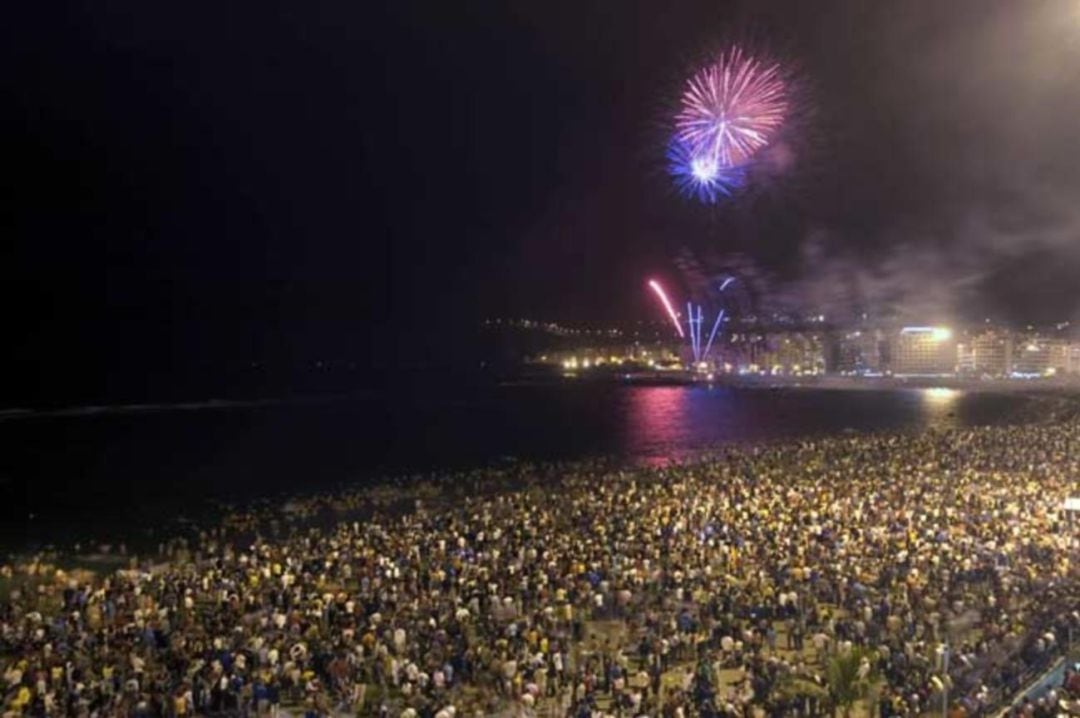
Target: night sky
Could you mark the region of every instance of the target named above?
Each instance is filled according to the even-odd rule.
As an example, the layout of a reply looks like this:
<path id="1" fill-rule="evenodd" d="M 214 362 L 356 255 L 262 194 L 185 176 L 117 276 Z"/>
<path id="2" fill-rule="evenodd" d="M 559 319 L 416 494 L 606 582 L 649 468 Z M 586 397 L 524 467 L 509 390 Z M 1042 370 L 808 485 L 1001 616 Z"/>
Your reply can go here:
<path id="1" fill-rule="evenodd" d="M 433 2 L 159 3 L 127 1 L 22 5 L 0 30 L 5 361 L 8 396 L 56 395 L 124 374 L 162 376 L 218 362 L 302 362 L 340 357 L 365 365 L 433 361 L 455 353 L 479 318 L 521 316 L 595 322 L 638 318 L 655 312 L 641 286 L 651 272 L 678 282 L 674 256 L 747 256 L 784 298 L 842 316 L 856 306 L 926 320 L 992 318 L 1017 322 L 1066 321 L 1077 314 L 1080 239 L 1080 3 L 1009 0 L 764 2 Z M 798 71 L 801 104 L 791 166 L 779 177 L 720 207 L 705 208 L 674 193 L 663 167 L 664 124 L 681 81 L 696 61 L 732 39 L 763 48 Z"/>

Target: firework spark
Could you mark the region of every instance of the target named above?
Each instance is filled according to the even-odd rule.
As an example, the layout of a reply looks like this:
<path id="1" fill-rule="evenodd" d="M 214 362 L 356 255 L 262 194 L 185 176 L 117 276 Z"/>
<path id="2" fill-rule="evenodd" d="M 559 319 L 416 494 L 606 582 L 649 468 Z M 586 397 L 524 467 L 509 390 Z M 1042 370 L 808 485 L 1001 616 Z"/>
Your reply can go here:
<path id="1" fill-rule="evenodd" d="M 706 359 L 708 355 L 718 330 L 725 314 L 725 310 L 721 309 L 714 324 L 702 356 L 702 360 Z"/>
<path id="2" fill-rule="evenodd" d="M 730 196 L 742 184 L 744 173 L 741 168 L 723 167 L 712 157 L 706 154 L 695 154 L 689 145 L 676 137 L 668 149 L 669 171 L 681 191 L 687 195 L 709 204 L 715 203 L 722 197 Z"/>
<path id="3" fill-rule="evenodd" d="M 718 56 L 714 62 L 699 71 L 689 79 L 683 92 L 681 108 L 675 119 L 676 136 L 688 149 L 693 162 L 702 167 L 716 167 L 717 171 L 745 166 L 756 153 L 770 143 L 786 119 L 790 106 L 787 85 L 780 66 L 748 55 L 737 46 Z"/>
<path id="4" fill-rule="evenodd" d="M 680 337 L 685 337 L 679 321 L 678 316 L 660 284 L 655 280 L 649 280 L 648 284 L 651 289 L 657 294 L 676 328 Z"/>

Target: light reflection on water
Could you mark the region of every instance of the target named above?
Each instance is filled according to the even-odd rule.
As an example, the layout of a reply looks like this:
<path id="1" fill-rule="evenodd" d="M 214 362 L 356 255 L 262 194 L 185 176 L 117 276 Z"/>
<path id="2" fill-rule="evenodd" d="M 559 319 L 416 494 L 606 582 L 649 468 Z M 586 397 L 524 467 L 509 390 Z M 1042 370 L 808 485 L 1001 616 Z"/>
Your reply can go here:
<path id="1" fill-rule="evenodd" d="M 954 403 L 962 394 L 961 390 L 945 387 L 932 387 L 919 390 L 922 396 L 930 402 L 937 405 Z"/>
<path id="2" fill-rule="evenodd" d="M 1020 411 L 1009 411 L 1026 405 L 1026 398 L 966 392 L 950 388 L 928 388 L 885 391 L 749 390 L 720 387 L 635 387 L 626 389 L 623 442 L 642 463 L 655 466 L 688 459 L 727 443 L 748 440 L 764 440 L 795 436 L 931 428 L 940 429 L 1033 418 Z"/>
<path id="3" fill-rule="evenodd" d="M 963 394 L 960 390 L 944 387 L 934 387 L 918 390 L 921 397 L 928 424 L 936 426 L 951 424 L 948 420 L 955 417 L 955 413 L 959 400 Z"/>
<path id="4" fill-rule="evenodd" d="M 693 388 L 681 387 L 640 387 L 632 390 L 627 400 L 627 437 L 630 444 L 638 447 L 642 463 L 657 466 L 665 464 L 684 455 L 686 434 L 692 433 L 687 425 L 691 420 Z M 673 450 L 678 446 L 684 446 L 683 451 Z"/>

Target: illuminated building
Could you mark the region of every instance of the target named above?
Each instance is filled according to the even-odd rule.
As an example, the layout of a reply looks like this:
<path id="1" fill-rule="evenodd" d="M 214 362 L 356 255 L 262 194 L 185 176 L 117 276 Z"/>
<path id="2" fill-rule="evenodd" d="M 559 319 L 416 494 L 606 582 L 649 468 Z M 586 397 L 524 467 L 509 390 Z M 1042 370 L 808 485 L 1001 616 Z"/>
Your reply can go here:
<path id="1" fill-rule="evenodd" d="M 957 373 L 963 375 L 970 375 L 976 373 L 974 354 L 973 348 L 970 337 L 966 336 L 957 344 Z"/>
<path id="2" fill-rule="evenodd" d="M 1080 374 L 1080 343 L 1072 343 L 1067 346 L 1066 355 L 1066 373 L 1071 374 Z"/>
<path id="3" fill-rule="evenodd" d="M 1015 352 L 1012 373 L 1023 376 L 1043 376 L 1064 373 L 1068 370 L 1069 346 L 1061 339 L 1034 336 L 1030 336 L 1022 340 L 1018 345 Z"/>
<path id="4" fill-rule="evenodd" d="M 1062 340 L 1056 340 L 1049 346 L 1049 351 L 1050 355 L 1049 360 L 1050 369 L 1057 374 L 1063 374 L 1068 372 L 1069 362 L 1070 345 Z"/>
<path id="5" fill-rule="evenodd" d="M 1012 336 L 1006 331 L 990 329 L 965 337 L 957 346 L 957 354 L 958 372 L 983 376 L 999 377 L 1006 376 L 1013 371 L 1013 357 L 1014 349 Z"/>
<path id="6" fill-rule="evenodd" d="M 726 359 L 733 359 L 740 368 L 753 372 L 759 372 L 782 375 L 818 374 L 826 371 L 822 337 L 815 333 L 793 331 L 763 334 L 749 333 L 732 335 L 729 347 L 724 352 Z"/>
<path id="7" fill-rule="evenodd" d="M 848 374 L 873 374 L 882 372 L 884 365 L 883 338 L 881 332 L 876 330 L 857 330 L 847 332 L 835 338 L 830 357 L 830 371 Z"/>
<path id="8" fill-rule="evenodd" d="M 893 372 L 897 375 L 942 375 L 955 373 L 957 363 L 957 346 L 951 330 L 943 327 L 905 327 L 899 333 L 892 348 Z"/>

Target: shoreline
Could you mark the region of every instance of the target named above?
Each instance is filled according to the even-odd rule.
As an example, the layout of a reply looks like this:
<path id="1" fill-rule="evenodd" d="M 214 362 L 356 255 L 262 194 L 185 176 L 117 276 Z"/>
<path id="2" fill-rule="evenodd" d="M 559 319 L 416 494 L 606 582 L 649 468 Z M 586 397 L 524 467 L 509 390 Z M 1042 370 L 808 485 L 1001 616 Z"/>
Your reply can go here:
<path id="1" fill-rule="evenodd" d="M 747 440 L 730 439 L 659 455 L 625 455 L 599 453 L 573 458 L 543 460 L 511 456 L 494 458 L 484 464 L 414 472 L 389 473 L 318 489 L 260 494 L 241 499 L 210 501 L 204 508 L 168 527 L 132 527 L 125 538 L 88 537 L 73 543 L 0 548 L 0 565 L 45 558 L 61 567 L 88 568 L 91 563 L 112 569 L 145 559 L 155 564 L 168 560 L 164 552 L 154 549 L 181 540 L 191 542 L 210 533 L 228 531 L 241 540 L 262 536 L 280 537 L 299 530 L 322 530 L 342 521 L 367 520 L 377 517 L 398 517 L 415 511 L 417 507 L 445 506 L 449 502 L 469 496 L 541 490 L 558 484 L 560 475 L 580 470 L 631 471 L 658 471 L 690 468 L 716 461 L 728 452 L 765 450 L 806 441 L 888 436 L 909 437 L 942 431 L 939 427 L 915 426 L 884 429 L 845 428 L 839 431 Z M 996 392 L 986 385 L 981 393 L 1020 396 L 1056 404 L 1035 414 L 1030 406 L 1016 412 L 1014 420 L 1007 423 L 952 427 L 946 431 L 983 429 L 1002 426 L 1061 425 L 1080 419 L 1080 385 L 1074 393 L 1058 394 L 1045 387 L 1017 387 L 1010 391 Z M 770 382 L 739 383 L 723 387 L 753 391 L 951 391 L 977 393 L 965 388 L 946 386 L 850 386 L 848 379 L 814 384 Z M 475 485 L 475 476 L 485 472 L 497 472 L 504 477 L 500 484 Z M 544 485 L 513 475 L 525 472 L 545 476 Z M 692 384 L 688 388 L 710 388 Z"/>
<path id="2" fill-rule="evenodd" d="M 652 372 L 647 374 L 582 374 L 543 378 L 532 377 L 512 382 L 502 382 L 504 386 L 519 385 L 542 386 L 548 384 L 608 384 L 632 387 L 660 386 L 717 387 L 745 389 L 807 389 L 857 391 L 893 391 L 931 389 L 948 389 L 972 393 L 1031 394 L 1057 393 L 1080 396 L 1080 380 L 1044 378 L 1038 379 L 995 379 L 987 380 L 952 377 L 851 377 L 828 375 L 798 377 L 738 375 L 719 375 L 710 380 L 688 372 Z"/>
<path id="3" fill-rule="evenodd" d="M 159 556 L 158 547 L 174 537 L 198 538 L 200 532 L 232 522 L 239 516 L 272 515 L 284 529 L 302 524 L 315 527 L 357 512 L 355 504 L 344 511 L 333 505 L 335 496 L 362 503 L 364 515 L 379 511 L 391 503 L 407 502 L 432 485 L 448 486 L 469 482 L 470 474 L 487 471 L 572 470 L 579 466 L 601 463 L 633 470 L 699 463 L 735 447 L 781 445 L 801 439 L 886 433 L 909 435 L 942 429 L 927 425 L 876 428 L 855 424 L 772 437 L 743 438 L 736 436 L 685 446 L 643 446 L 635 451 L 612 451 L 599 447 L 575 457 L 533 456 L 526 452 L 482 459 L 466 464 L 451 461 L 415 471 L 394 468 L 343 478 L 334 484 L 310 485 L 301 482 L 289 488 L 266 487 L 250 493 L 212 496 L 187 506 L 183 516 L 162 511 L 160 506 L 148 506 L 143 510 L 156 518 L 127 525 L 87 526 L 82 531 L 64 531 L 63 518 L 49 517 L 44 520 L 56 523 L 60 530 L 28 533 L 0 543 L 0 559 L 21 560 L 41 554 L 79 561 L 88 554 L 104 554 L 97 547 L 111 544 L 115 553 L 122 544 L 140 556 Z M 729 390 L 764 396 L 770 392 L 909 393 L 913 401 L 932 402 L 943 421 L 975 426 L 958 420 L 948 404 L 961 394 L 1001 395 L 1011 408 L 1000 424 L 1049 424 L 1080 419 L 1080 385 L 1021 381 L 906 380 L 827 377 L 793 379 L 777 377 L 741 378 L 710 384 L 676 384 L 692 392 Z M 573 391 L 575 381 L 556 378 L 556 382 L 529 383 L 543 393 Z M 306 512 L 290 513 L 285 507 L 310 504 L 320 504 L 323 518 L 313 524 Z M 622 382 L 583 380 L 580 388 L 612 384 L 616 393 L 635 387 Z M 118 556 L 113 552 L 107 563 Z M 998 425 L 993 419 L 985 425 Z"/>
<path id="4" fill-rule="evenodd" d="M 1044 379 L 1025 380 L 1021 379 L 985 380 L 945 377 L 876 378 L 824 376 L 792 378 L 763 377 L 759 379 L 740 377 L 729 385 L 750 388 L 800 388 L 857 391 L 886 391 L 901 390 L 946 389 L 974 393 L 1029 394 L 1043 394 L 1060 392 L 1065 395 L 1080 396 L 1080 381 Z"/>
<path id="5" fill-rule="evenodd" d="M 306 511 L 292 512 L 287 507 L 318 503 L 323 513 L 321 524 L 356 513 L 356 505 L 343 509 L 333 506 L 335 496 L 362 503 L 365 515 L 383 509 L 390 503 L 409 502 L 435 485 L 445 488 L 466 480 L 472 472 L 500 470 L 512 473 L 526 468 L 546 471 L 601 464 L 632 469 L 701 463 L 733 447 L 770 446 L 806 439 L 890 433 L 909 435 L 938 429 L 926 425 L 878 429 L 851 425 L 841 429 L 755 439 L 733 438 L 684 447 L 655 447 L 646 453 L 614 453 L 601 450 L 573 457 L 537 457 L 519 454 L 494 457 L 466 465 L 452 463 L 416 471 L 392 470 L 354 477 L 326 486 L 298 486 L 286 491 L 271 489 L 248 495 L 212 497 L 178 515 L 161 514 L 167 523 L 132 524 L 121 533 L 110 530 L 103 533 L 53 535 L 46 542 L 28 537 L 0 545 L 0 557 L 16 560 L 42 554 L 78 561 L 90 554 L 104 554 L 97 547 L 112 544 L 114 552 L 123 544 L 140 556 L 157 555 L 155 548 L 180 535 L 191 539 L 211 528 L 235 522 L 239 516 L 275 514 L 275 521 L 285 528 L 310 521 Z M 749 392 L 797 391 L 846 392 L 953 392 L 1026 398 L 1011 409 L 1009 418 L 1001 425 L 1052 424 L 1080 418 L 1080 386 L 1072 386 L 1073 391 L 1058 391 L 1059 387 L 1025 382 L 979 382 L 921 385 L 902 380 L 890 380 L 820 377 L 815 381 L 793 381 L 775 376 L 726 383 L 683 385 L 693 389 L 730 389 Z M 572 382 L 559 381 L 557 387 L 572 388 Z M 111 552 L 106 563 L 114 561 L 119 554 Z M 504 489 L 511 490 L 512 479 Z"/>

